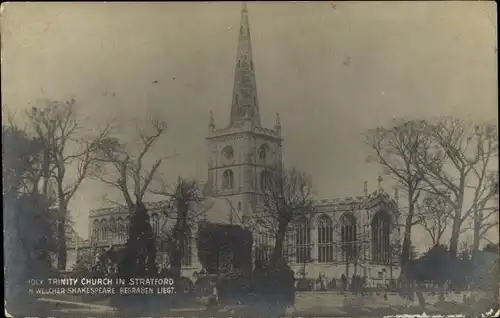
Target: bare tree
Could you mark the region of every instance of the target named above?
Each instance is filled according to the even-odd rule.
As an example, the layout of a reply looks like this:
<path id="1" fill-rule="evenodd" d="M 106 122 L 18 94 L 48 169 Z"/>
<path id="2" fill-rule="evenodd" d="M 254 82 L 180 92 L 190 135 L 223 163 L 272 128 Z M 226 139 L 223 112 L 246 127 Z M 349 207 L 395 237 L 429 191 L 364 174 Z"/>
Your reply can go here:
<path id="1" fill-rule="evenodd" d="M 52 182 L 55 186 L 53 194 L 57 213 L 56 217 L 58 244 L 58 269 L 63 270 L 66 266 L 66 242 L 65 233 L 67 226 L 68 212 L 68 205 L 84 180 L 96 166 L 99 144 L 110 132 L 109 124 L 101 128 L 95 127 L 93 134 L 85 128 L 85 119 L 78 116 L 76 112 L 77 105 L 75 99 L 65 101 L 41 100 L 38 107 L 33 107 L 27 114 L 28 120 L 27 131 L 32 134 L 41 146 L 41 154 L 38 173 L 31 176 L 35 185 L 41 185 L 41 192 L 45 194 L 49 193 Z M 70 170 L 76 170 L 75 174 Z"/>
<path id="2" fill-rule="evenodd" d="M 309 213 L 313 203 L 312 194 L 312 187 L 310 177 L 304 173 L 293 168 L 291 169 L 280 169 L 279 171 L 271 170 L 266 170 L 266 179 L 263 183 L 264 187 L 261 194 L 263 220 L 268 220 L 268 225 L 272 227 L 275 234 L 275 242 L 273 252 L 271 258 L 271 265 L 276 265 L 282 258 L 285 238 L 289 224 L 305 214 Z"/>
<path id="3" fill-rule="evenodd" d="M 474 246 L 474 251 L 478 251 L 480 242 L 483 239 L 488 241 L 487 234 L 491 229 L 498 228 L 499 224 L 498 213 L 499 213 L 498 198 L 499 185 L 498 172 L 492 173 L 488 176 L 488 181 L 491 192 L 496 192 L 493 197 L 486 201 L 482 201 L 472 208 L 474 209 L 472 220 L 473 220 Z"/>
<path id="4" fill-rule="evenodd" d="M 449 247 L 451 255 L 456 256 L 463 222 L 472 216 L 475 220 L 476 234 L 474 238 L 474 250 L 478 249 L 481 230 L 480 223 L 494 215 L 495 207 L 490 205 L 491 201 L 498 192 L 498 167 L 493 167 L 495 164 L 493 158 L 498 156 L 498 131 L 495 124 L 477 124 L 456 118 L 440 118 L 435 122 L 427 124 L 425 130 L 432 141 L 432 146 L 419 153 L 417 164 L 419 174 L 425 181 L 428 193 L 442 197 L 450 206 L 453 210 L 453 220 Z M 469 207 L 465 207 L 466 197 L 470 193 L 472 199 Z"/>
<path id="5" fill-rule="evenodd" d="M 149 170 L 145 167 L 145 158 L 149 153 L 166 130 L 167 126 L 166 122 L 159 120 L 151 120 L 145 129 L 138 128 L 136 132 L 139 143 L 139 150 L 135 152 L 132 146 L 116 137 L 110 137 L 103 140 L 100 145 L 100 161 L 106 165 L 101 167 L 101 170 L 96 172 L 93 176 L 105 184 L 119 190 L 130 212 L 132 212 L 135 206 L 143 203 L 144 197 L 148 190 L 155 175 L 163 162 L 164 158 L 157 159 L 151 166 Z"/>
<path id="6" fill-rule="evenodd" d="M 350 272 L 349 273 L 350 264 L 352 264 L 354 268 L 354 271 L 351 276 L 357 279 L 358 273 L 358 268 L 359 264 L 365 261 L 365 253 L 371 246 L 365 242 L 369 239 L 367 233 L 361 233 L 354 239 L 341 242 L 341 250 L 343 254 L 343 261 L 345 264 L 345 274 L 347 279 L 349 280 Z M 355 280 L 351 280 L 351 287 L 355 288 L 358 287 Z"/>
<path id="7" fill-rule="evenodd" d="M 392 280 L 394 279 L 393 272 L 395 266 L 400 264 L 401 258 L 401 249 L 402 247 L 399 241 L 391 241 L 391 244 L 389 248 L 389 253 L 390 253 L 389 257 L 389 261 L 390 271 L 389 276 L 392 284 Z M 411 260 L 411 255 L 410 258 Z M 392 289 L 392 285 L 391 286 Z"/>
<path id="8" fill-rule="evenodd" d="M 420 224 L 428 234 L 432 241 L 432 246 L 440 245 L 442 237 L 448 226 L 453 209 L 449 207 L 448 202 L 444 200 L 441 196 L 426 194 L 424 198 L 420 204 L 418 204 L 418 208 L 419 212 L 417 218 Z"/>
<path id="9" fill-rule="evenodd" d="M 125 245 L 123 261 L 118 265 L 118 271 L 120 276 L 128 277 L 132 275 L 154 275 L 158 273 L 157 260 L 157 246 L 144 198 L 165 158 L 156 159 L 150 168 L 146 168 L 146 157 L 166 130 L 167 126 L 166 122 L 155 119 L 149 121 L 147 127 L 137 127 L 135 139 L 131 142 L 125 142 L 116 137 L 106 138 L 100 145 L 100 156 L 102 170 L 93 175 L 100 181 L 119 190 L 123 197 L 130 214 L 130 221 L 127 241 Z"/>
<path id="10" fill-rule="evenodd" d="M 163 235 L 166 240 L 168 246 L 168 250 L 171 272 L 179 278 L 182 262 L 182 258 L 186 250 L 185 244 L 186 236 L 191 234 L 191 225 L 195 222 L 209 210 L 213 204 L 208 203 L 203 197 L 197 180 L 185 180 L 179 177 L 177 183 L 173 188 L 161 182 L 158 186 L 150 190 L 154 194 L 166 196 L 171 204 L 171 209 L 165 209 L 164 222 L 162 229 Z M 173 219 L 175 223 L 171 232 L 165 228 L 169 219 Z"/>
<path id="11" fill-rule="evenodd" d="M 428 145 L 428 137 L 424 130 L 425 126 L 423 121 L 410 121 L 396 122 L 394 126 L 387 128 L 381 127 L 370 130 L 365 134 L 365 142 L 371 148 L 371 152 L 367 159 L 370 162 L 375 162 L 381 165 L 385 174 L 391 177 L 406 194 L 407 200 L 405 227 L 401 258 L 402 273 L 403 272 L 410 257 L 411 235 L 412 227 L 419 222 L 415 218 L 416 207 L 423 185 L 423 178 L 415 168 L 418 152 L 423 148 L 425 149 Z"/>

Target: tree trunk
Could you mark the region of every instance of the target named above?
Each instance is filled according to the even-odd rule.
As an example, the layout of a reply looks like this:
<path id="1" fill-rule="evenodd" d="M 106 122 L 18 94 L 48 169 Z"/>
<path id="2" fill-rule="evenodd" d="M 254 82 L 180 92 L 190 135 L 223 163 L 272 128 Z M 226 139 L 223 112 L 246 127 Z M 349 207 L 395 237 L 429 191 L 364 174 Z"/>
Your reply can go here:
<path id="1" fill-rule="evenodd" d="M 349 290 L 349 285 L 350 287 L 349 280 L 349 264 L 350 266 L 349 262 L 348 253 L 346 253 L 346 267 L 345 269 L 346 273 L 345 271 L 346 279 L 346 287 L 345 285 L 346 291 Z"/>
<path id="2" fill-rule="evenodd" d="M 189 207 L 186 202 L 179 202 L 177 205 L 178 210 L 177 221 L 174 228 L 173 237 L 173 245 L 172 252 L 170 256 L 170 265 L 171 271 L 175 278 L 179 278 L 181 274 L 182 262 L 183 253 L 185 249 L 184 246 L 185 236 L 187 228 L 187 216 Z"/>
<path id="3" fill-rule="evenodd" d="M 66 241 L 66 218 L 67 208 L 64 204 L 60 204 L 57 211 L 57 229 L 56 227 L 57 235 L 57 266 L 58 270 L 63 271 L 66 269 L 67 256 Z"/>
<path id="4" fill-rule="evenodd" d="M 271 265 L 275 266 L 282 257 L 283 246 L 284 244 L 286 232 L 288 224 L 286 222 L 280 221 L 276 235 L 275 241 L 275 245 L 273 251 L 273 253 L 271 259 Z"/>
<path id="5" fill-rule="evenodd" d="M 412 227 L 414 212 L 414 206 L 413 202 L 414 198 L 414 194 L 410 192 L 409 199 L 408 215 L 405 221 L 405 230 L 402 249 L 401 256 L 401 263 L 402 273 L 405 269 L 407 264 L 410 259 L 411 247 L 411 235 Z"/>
<path id="6" fill-rule="evenodd" d="M 474 210 L 474 223 L 473 232 L 474 230 L 473 237 L 473 254 L 474 256 L 479 249 L 480 241 L 480 233 L 481 221 L 482 217 L 479 212 L 477 208 L 475 209 Z"/>
<path id="7" fill-rule="evenodd" d="M 63 271 L 66 269 L 67 254 L 66 246 L 65 217 L 63 217 L 58 221 L 57 228 L 57 240 L 58 244 L 57 249 L 57 266 L 58 270 Z"/>
<path id="8" fill-rule="evenodd" d="M 184 247 L 184 242 L 183 235 L 179 232 L 183 232 L 179 229 L 175 229 L 173 237 L 173 244 L 170 257 L 170 267 L 171 271 L 175 278 L 179 278 L 181 274 L 182 263 L 182 259 Z"/>
<path id="9" fill-rule="evenodd" d="M 456 258 L 458 249 L 458 246 L 460 234 L 461 223 L 454 223 L 450 239 L 450 243 L 449 250 L 450 255 L 454 258 Z"/>
<path id="10" fill-rule="evenodd" d="M 417 296 L 419 303 L 419 304 L 421 308 L 425 308 L 426 303 L 425 298 L 424 296 L 419 282 L 415 283 L 415 292 Z"/>
<path id="11" fill-rule="evenodd" d="M 454 207 L 454 212 L 452 228 L 452 232 L 450 238 L 449 248 L 449 252 L 452 258 L 456 258 L 457 254 L 461 228 L 463 221 L 462 217 L 463 197 L 463 193 L 458 197 L 457 203 Z M 460 183 L 462 190 L 464 183 L 464 177 L 462 177 Z"/>

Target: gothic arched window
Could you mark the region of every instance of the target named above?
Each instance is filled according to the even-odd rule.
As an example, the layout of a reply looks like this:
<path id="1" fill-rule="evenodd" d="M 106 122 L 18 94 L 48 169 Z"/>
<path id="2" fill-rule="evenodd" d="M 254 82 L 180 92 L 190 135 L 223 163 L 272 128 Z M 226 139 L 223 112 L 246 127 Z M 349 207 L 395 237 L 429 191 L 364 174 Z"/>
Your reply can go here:
<path id="1" fill-rule="evenodd" d="M 269 148 L 267 144 L 263 144 L 259 149 L 258 153 L 260 160 L 265 161 L 267 157 L 267 155 Z"/>
<path id="2" fill-rule="evenodd" d="M 120 217 L 119 216 L 116 220 L 116 222 L 117 236 L 118 240 L 122 241 L 123 240 L 125 236 L 124 229 L 124 220 Z"/>
<path id="3" fill-rule="evenodd" d="M 334 258 L 333 255 L 333 227 L 331 218 L 326 215 L 322 215 L 318 220 L 318 262 L 323 263 L 332 262 Z"/>
<path id="4" fill-rule="evenodd" d="M 112 216 L 108 224 L 108 239 L 112 241 L 116 238 L 117 234 L 117 225 L 116 221 Z"/>
<path id="5" fill-rule="evenodd" d="M 261 190 L 265 190 L 269 188 L 271 185 L 271 174 L 266 170 L 265 170 L 261 172 L 260 177 L 260 186 Z"/>
<path id="6" fill-rule="evenodd" d="M 155 212 L 152 216 L 152 226 L 153 234 L 157 236 L 159 235 L 160 229 L 160 222 L 159 215 L 156 213 Z"/>
<path id="7" fill-rule="evenodd" d="M 271 238 L 269 234 L 263 221 L 257 221 L 255 228 L 255 232 L 256 232 L 254 244 L 255 248 L 254 247 L 255 253 L 255 260 L 260 262 L 263 265 L 267 264 L 270 258 L 270 254 L 271 250 L 270 249 L 271 245 L 269 244 Z"/>
<path id="8" fill-rule="evenodd" d="M 310 247 L 311 243 L 310 230 L 310 224 L 307 218 L 303 217 L 296 221 L 295 228 L 296 226 L 296 255 L 295 259 L 296 263 L 308 263 L 311 259 L 311 252 Z"/>
<path id="9" fill-rule="evenodd" d="M 238 116 L 241 118 L 245 118 L 247 114 L 247 108 L 244 106 L 239 106 L 238 109 Z"/>
<path id="10" fill-rule="evenodd" d="M 93 241 L 98 240 L 100 239 L 99 235 L 99 222 L 98 220 L 94 220 L 93 222 L 92 233 L 92 239 Z"/>
<path id="11" fill-rule="evenodd" d="M 225 189 L 232 189 L 233 187 L 233 171 L 228 169 L 223 172 L 222 188 Z"/>
<path id="12" fill-rule="evenodd" d="M 103 219 L 101 222 L 101 237 L 100 239 L 104 241 L 105 240 L 107 240 L 108 236 L 108 224 L 106 219 Z"/>
<path id="13" fill-rule="evenodd" d="M 185 235 L 184 242 L 182 252 L 182 257 L 181 266 L 186 267 L 190 267 L 192 264 L 192 241 L 191 232 L 189 229 Z"/>
<path id="14" fill-rule="evenodd" d="M 128 239 L 130 232 L 130 216 L 128 216 L 125 218 L 124 227 L 125 239 Z"/>
<path id="15" fill-rule="evenodd" d="M 390 263 L 391 252 L 390 237 L 390 217 L 386 211 L 380 211 L 375 214 L 372 220 L 371 224 L 372 244 L 372 260 L 377 263 L 386 264 Z"/>
<path id="16" fill-rule="evenodd" d="M 232 146 L 230 145 L 228 145 L 224 147 L 221 152 L 223 159 L 223 160 L 226 164 L 230 164 L 233 163 L 234 159 L 234 150 Z"/>
<path id="17" fill-rule="evenodd" d="M 346 213 L 341 217 L 340 223 L 341 231 L 341 243 L 342 261 L 349 261 L 354 259 L 358 256 L 357 227 L 357 220 L 352 214 Z"/>

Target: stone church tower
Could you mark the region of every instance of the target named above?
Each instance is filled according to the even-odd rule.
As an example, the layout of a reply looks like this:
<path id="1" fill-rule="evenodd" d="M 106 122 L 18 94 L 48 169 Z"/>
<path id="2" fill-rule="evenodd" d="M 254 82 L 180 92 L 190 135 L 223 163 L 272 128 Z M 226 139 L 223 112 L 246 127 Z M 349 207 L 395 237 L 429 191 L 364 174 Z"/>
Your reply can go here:
<path id="1" fill-rule="evenodd" d="M 282 148 L 281 127 L 278 114 L 274 129 L 267 129 L 261 126 L 254 60 L 252 54 L 251 40 L 248 13 L 245 2 L 242 7 L 232 101 L 231 105 L 229 123 L 225 128 L 217 129 L 214 123 L 213 114 L 210 112 L 208 139 L 208 168 L 207 191 L 210 196 L 227 199 L 235 213 L 231 213 L 231 223 L 245 225 L 255 214 L 258 208 L 258 194 L 266 180 L 266 176 L 270 170 L 280 169 L 282 164 Z"/>

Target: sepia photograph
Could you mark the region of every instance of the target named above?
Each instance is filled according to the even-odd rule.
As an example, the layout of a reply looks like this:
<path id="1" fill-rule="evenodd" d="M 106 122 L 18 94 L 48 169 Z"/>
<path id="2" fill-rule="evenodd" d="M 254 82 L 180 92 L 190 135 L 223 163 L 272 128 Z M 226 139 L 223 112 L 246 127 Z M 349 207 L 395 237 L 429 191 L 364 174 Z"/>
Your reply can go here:
<path id="1" fill-rule="evenodd" d="M 172 2 L 10 2 L 1 4 L 1 52 L 4 269 L 5 317 L 373 317 L 414 315 L 468 317 L 500 316 L 497 5 L 495 1 L 322 1 Z"/>

